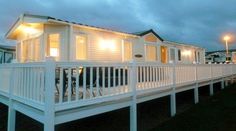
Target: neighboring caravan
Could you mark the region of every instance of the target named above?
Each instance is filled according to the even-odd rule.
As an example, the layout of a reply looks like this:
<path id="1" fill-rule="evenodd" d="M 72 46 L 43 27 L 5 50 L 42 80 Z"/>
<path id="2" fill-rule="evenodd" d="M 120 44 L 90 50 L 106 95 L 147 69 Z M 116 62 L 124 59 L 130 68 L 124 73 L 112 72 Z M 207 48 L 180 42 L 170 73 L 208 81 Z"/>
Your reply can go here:
<path id="1" fill-rule="evenodd" d="M 17 51 L 17 62 L 31 62 L 44 61 L 46 56 L 51 56 L 55 57 L 57 61 L 100 61 L 123 62 L 134 60 L 135 61 L 146 61 L 164 63 L 204 63 L 204 58 L 205 50 L 199 47 L 182 44 L 174 42 L 165 41 L 152 30 L 136 33 L 129 33 L 119 32 L 107 29 L 85 25 L 77 23 L 65 21 L 46 16 L 41 16 L 35 15 L 25 14 L 20 16 L 14 25 L 5 36 L 9 39 L 17 40 L 18 42 L 16 49 Z"/>
<path id="2" fill-rule="evenodd" d="M 14 46 L 10 46 L 0 45 L 0 64 L 5 63 L 11 63 L 14 58 L 15 60 L 15 47 Z"/>

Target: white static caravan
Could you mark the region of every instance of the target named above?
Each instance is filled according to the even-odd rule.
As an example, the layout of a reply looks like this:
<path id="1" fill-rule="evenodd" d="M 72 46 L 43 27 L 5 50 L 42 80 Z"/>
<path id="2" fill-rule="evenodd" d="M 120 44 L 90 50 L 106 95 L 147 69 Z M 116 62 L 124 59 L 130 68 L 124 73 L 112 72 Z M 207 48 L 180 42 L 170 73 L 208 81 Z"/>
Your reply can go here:
<path id="1" fill-rule="evenodd" d="M 152 30 L 133 34 L 120 32 L 64 21 L 50 17 L 31 15 L 22 15 L 5 36 L 9 39 L 17 40 L 17 60 L 21 63 L 4 64 L 0 64 L 0 102 L 8 106 L 8 130 L 15 131 L 16 115 L 16 110 L 44 124 L 44 131 L 54 131 L 56 125 L 115 110 L 128 107 L 130 108 L 130 131 L 137 131 L 137 104 L 165 96 L 170 96 L 170 113 L 173 117 L 176 113 L 176 94 L 188 90 L 194 90 L 194 102 L 199 103 L 199 87 L 208 88 L 209 84 L 209 94 L 214 95 L 214 83 L 221 82 L 221 88 L 224 89 L 230 79 L 232 83 L 236 76 L 236 68 L 235 64 L 204 64 L 203 53 L 204 49 L 192 46 L 171 42 L 165 41 L 161 38 Z M 186 64 L 188 63 L 200 63 L 198 64 Z M 175 62 L 177 64 L 167 64 Z"/>
<path id="2" fill-rule="evenodd" d="M 7 34 L 6 37 L 9 39 L 18 40 L 17 49 L 17 61 L 22 63 L 44 61 L 46 56 L 53 56 L 58 61 L 72 62 L 73 61 L 96 61 L 125 62 L 133 60 L 142 62 L 147 61 L 163 63 L 170 63 L 174 62 L 179 63 L 204 63 L 204 59 L 203 57 L 205 53 L 204 49 L 195 46 L 191 46 L 165 41 L 152 30 L 136 33 L 125 33 L 97 27 L 90 26 L 72 22 L 64 21 L 52 17 L 35 15 L 22 14 Z"/>

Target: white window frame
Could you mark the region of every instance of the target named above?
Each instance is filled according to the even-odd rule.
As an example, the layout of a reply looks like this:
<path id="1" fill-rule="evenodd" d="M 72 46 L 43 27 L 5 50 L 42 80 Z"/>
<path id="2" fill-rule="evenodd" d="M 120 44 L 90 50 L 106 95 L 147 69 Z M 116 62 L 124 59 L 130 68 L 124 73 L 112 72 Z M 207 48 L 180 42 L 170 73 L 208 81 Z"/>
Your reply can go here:
<path id="1" fill-rule="evenodd" d="M 182 50 L 179 48 L 177 48 L 177 61 L 180 62 L 182 61 Z M 180 52 L 180 60 L 179 57 L 179 50 Z"/>
<path id="2" fill-rule="evenodd" d="M 174 50 L 174 59 L 173 63 L 176 63 L 178 58 L 177 58 L 176 54 L 179 55 L 176 53 L 176 49 L 178 48 L 173 47 L 169 47 L 169 54 L 168 52 L 169 56 L 169 62 L 170 64 L 171 56 L 171 50 Z"/>
<path id="3" fill-rule="evenodd" d="M 155 46 L 156 50 L 156 60 L 154 61 L 150 61 L 148 62 L 157 62 L 158 60 L 158 44 L 157 46 L 156 42 L 146 42 L 146 40 L 144 45 L 145 51 L 144 50 L 145 55 L 145 61 L 148 61 L 148 60 L 147 57 L 147 46 Z"/>
<path id="4" fill-rule="evenodd" d="M 42 52 L 41 48 L 42 46 L 42 35 L 39 36 L 27 39 L 22 40 L 19 44 L 20 45 L 16 45 L 18 46 L 16 47 L 21 46 L 20 48 L 20 52 L 18 49 L 19 49 L 18 47 L 16 51 L 21 53 L 17 55 L 20 55 L 19 59 L 21 59 L 17 61 L 26 62 L 35 62 L 35 59 L 36 58 L 34 58 L 34 60 L 32 59 L 33 60 L 28 59 L 29 55 L 29 53 L 25 61 L 22 61 L 22 55 L 23 49 L 22 45 L 23 45 L 25 41 L 32 41 L 29 43 L 33 45 L 33 46 L 35 50 L 35 43 L 34 43 L 37 38 L 39 41 L 40 48 L 38 49 L 39 51 L 39 55 L 38 53 L 39 57 L 38 55 L 39 62 L 42 58 L 41 59 Z M 33 52 L 33 57 L 36 57 L 35 56 L 35 54 L 34 50 Z M 29 45 L 29 44 L 28 42 L 27 45 L 27 49 Z M 33 40 L 33 43 L 30 43 L 32 42 Z"/>
<path id="5" fill-rule="evenodd" d="M 89 52 L 88 51 L 89 41 L 89 37 L 87 36 L 90 36 L 86 33 L 82 32 L 74 32 L 73 35 L 73 42 L 74 46 L 73 53 L 73 60 L 76 61 L 87 61 L 89 57 L 88 58 Z M 76 59 L 76 49 L 77 51 L 76 44 L 76 36 L 85 36 L 86 38 L 86 56 L 85 60 Z"/>
<path id="6" fill-rule="evenodd" d="M 130 40 L 122 40 L 122 61 L 124 62 L 128 62 L 133 60 L 133 42 Z M 124 47 L 125 42 L 129 42 L 131 45 L 131 59 L 129 60 L 125 60 L 125 54 L 124 56 L 125 53 L 124 48 L 125 50 L 125 45 Z"/>
<path id="7" fill-rule="evenodd" d="M 50 56 L 50 49 L 47 48 L 51 48 L 49 46 L 49 36 L 52 34 L 59 34 L 59 39 L 58 52 L 58 56 L 54 58 L 57 60 L 57 61 L 62 59 L 62 54 L 63 56 L 62 51 L 62 47 L 63 49 L 62 45 L 63 39 L 62 41 L 63 37 L 63 36 L 61 32 L 51 32 L 46 34 L 47 38 L 46 36 L 47 43 L 45 44 L 46 50 L 45 49 L 47 56 Z"/>

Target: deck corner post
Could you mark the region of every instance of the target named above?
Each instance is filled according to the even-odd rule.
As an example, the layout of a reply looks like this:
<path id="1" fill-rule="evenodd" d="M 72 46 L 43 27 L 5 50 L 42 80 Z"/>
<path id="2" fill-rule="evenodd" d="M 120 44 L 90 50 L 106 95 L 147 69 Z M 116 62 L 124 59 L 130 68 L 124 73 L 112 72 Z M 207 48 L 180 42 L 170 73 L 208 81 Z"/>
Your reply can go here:
<path id="1" fill-rule="evenodd" d="M 9 98 L 8 113 L 8 120 L 7 131 L 15 131 L 16 115 L 16 111 L 13 106 L 13 102 L 12 98 L 13 96 L 13 92 L 14 84 L 13 84 L 15 79 L 14 78 L 14 69 L 13 69 L 10 76 L 12 78 L 10 79 L 14 81 L 10 82 L 9 94 Z"/>
<path id="2" fill-rule="evenodd" d="M 211 79 L 210 85 L 209 89 L 210 87 L 210 96 L 213 96 L 214 93 L 213 82 Z"/>
<path id="3" fill-rule="evenodd" d="M 44 131 L 54 131 L 55 125 L 55 120 L 54 97 L 55 79 L 55 71 L 56 65 L 55 61 L 53 57 L 48 57 L 47 59 L 46 57 L 45 72 L 45 101 L 44 118 Z"/>
<path id="4" fill-rule="evenodd" d="M 171 111 L 171 115 L 172 117 L 175 116 L 176 112 L 176 90 L 175 92 L 176 84 L 176 66 L 174 62 L 173 64 L 173 68 L 172 66 L 173 71 L 172 76 L 172 81 L 173 85 L 170 97 L 170 103 Z"/>
<path id="5" fill-rule="evenodd" d="M 199 89 L 198 91 L 199 86 L 197 82 L 194 89 L 194 102 L 196 105 L 199 101 Z"/>
<path id="6" fill-rule="evenodd" d="M 130 76 L 130 84 L 132 92 L 132 98 L 130 108 L 130 131 L 137 131 L 137 100 L 136 96 L 137 97 L 136 91 L 137 77 L 138 79 L 137 74 L 137 66 L 135 62 L 132 62 L 131 67 L 130 74 L 129 78 Z"/>
<path id="7" fill-rule="evenodd" d="M 16 111 L 13 107 L 12 109 L 12 105 L 9 105 L 8 112 L 8 124 L 7 131 L 15 131 L 15 127 L 16 117 Z"/>
<path id="8" fill-rule="evenodd" d="M 198 79 L 198 71 L 197 64 L 195 64 L 195 79 L 196 83 L 194 89 L 194 102 L 196 105 L 199 101 L 199 95 L 198 86 L 199 88 Z"/>

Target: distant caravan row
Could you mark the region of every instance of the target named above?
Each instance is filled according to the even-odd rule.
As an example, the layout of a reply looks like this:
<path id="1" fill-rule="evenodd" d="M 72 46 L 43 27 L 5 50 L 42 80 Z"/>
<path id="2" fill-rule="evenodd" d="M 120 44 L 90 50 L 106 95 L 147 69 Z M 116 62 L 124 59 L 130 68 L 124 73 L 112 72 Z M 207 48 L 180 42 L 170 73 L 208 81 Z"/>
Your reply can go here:
<path id="1" fill-rule="evenodd" d="M 222 51 L 218 51 L 206 52 L 206 54 L 205 59 L 206 63 L 218 63 L 216 64 L 225 63 L 236 63 L 236 50 L 229 50 L 229 53 L 230 54 L 226 55 L 226 51 L 224 50 L 220 50 Z"/>

